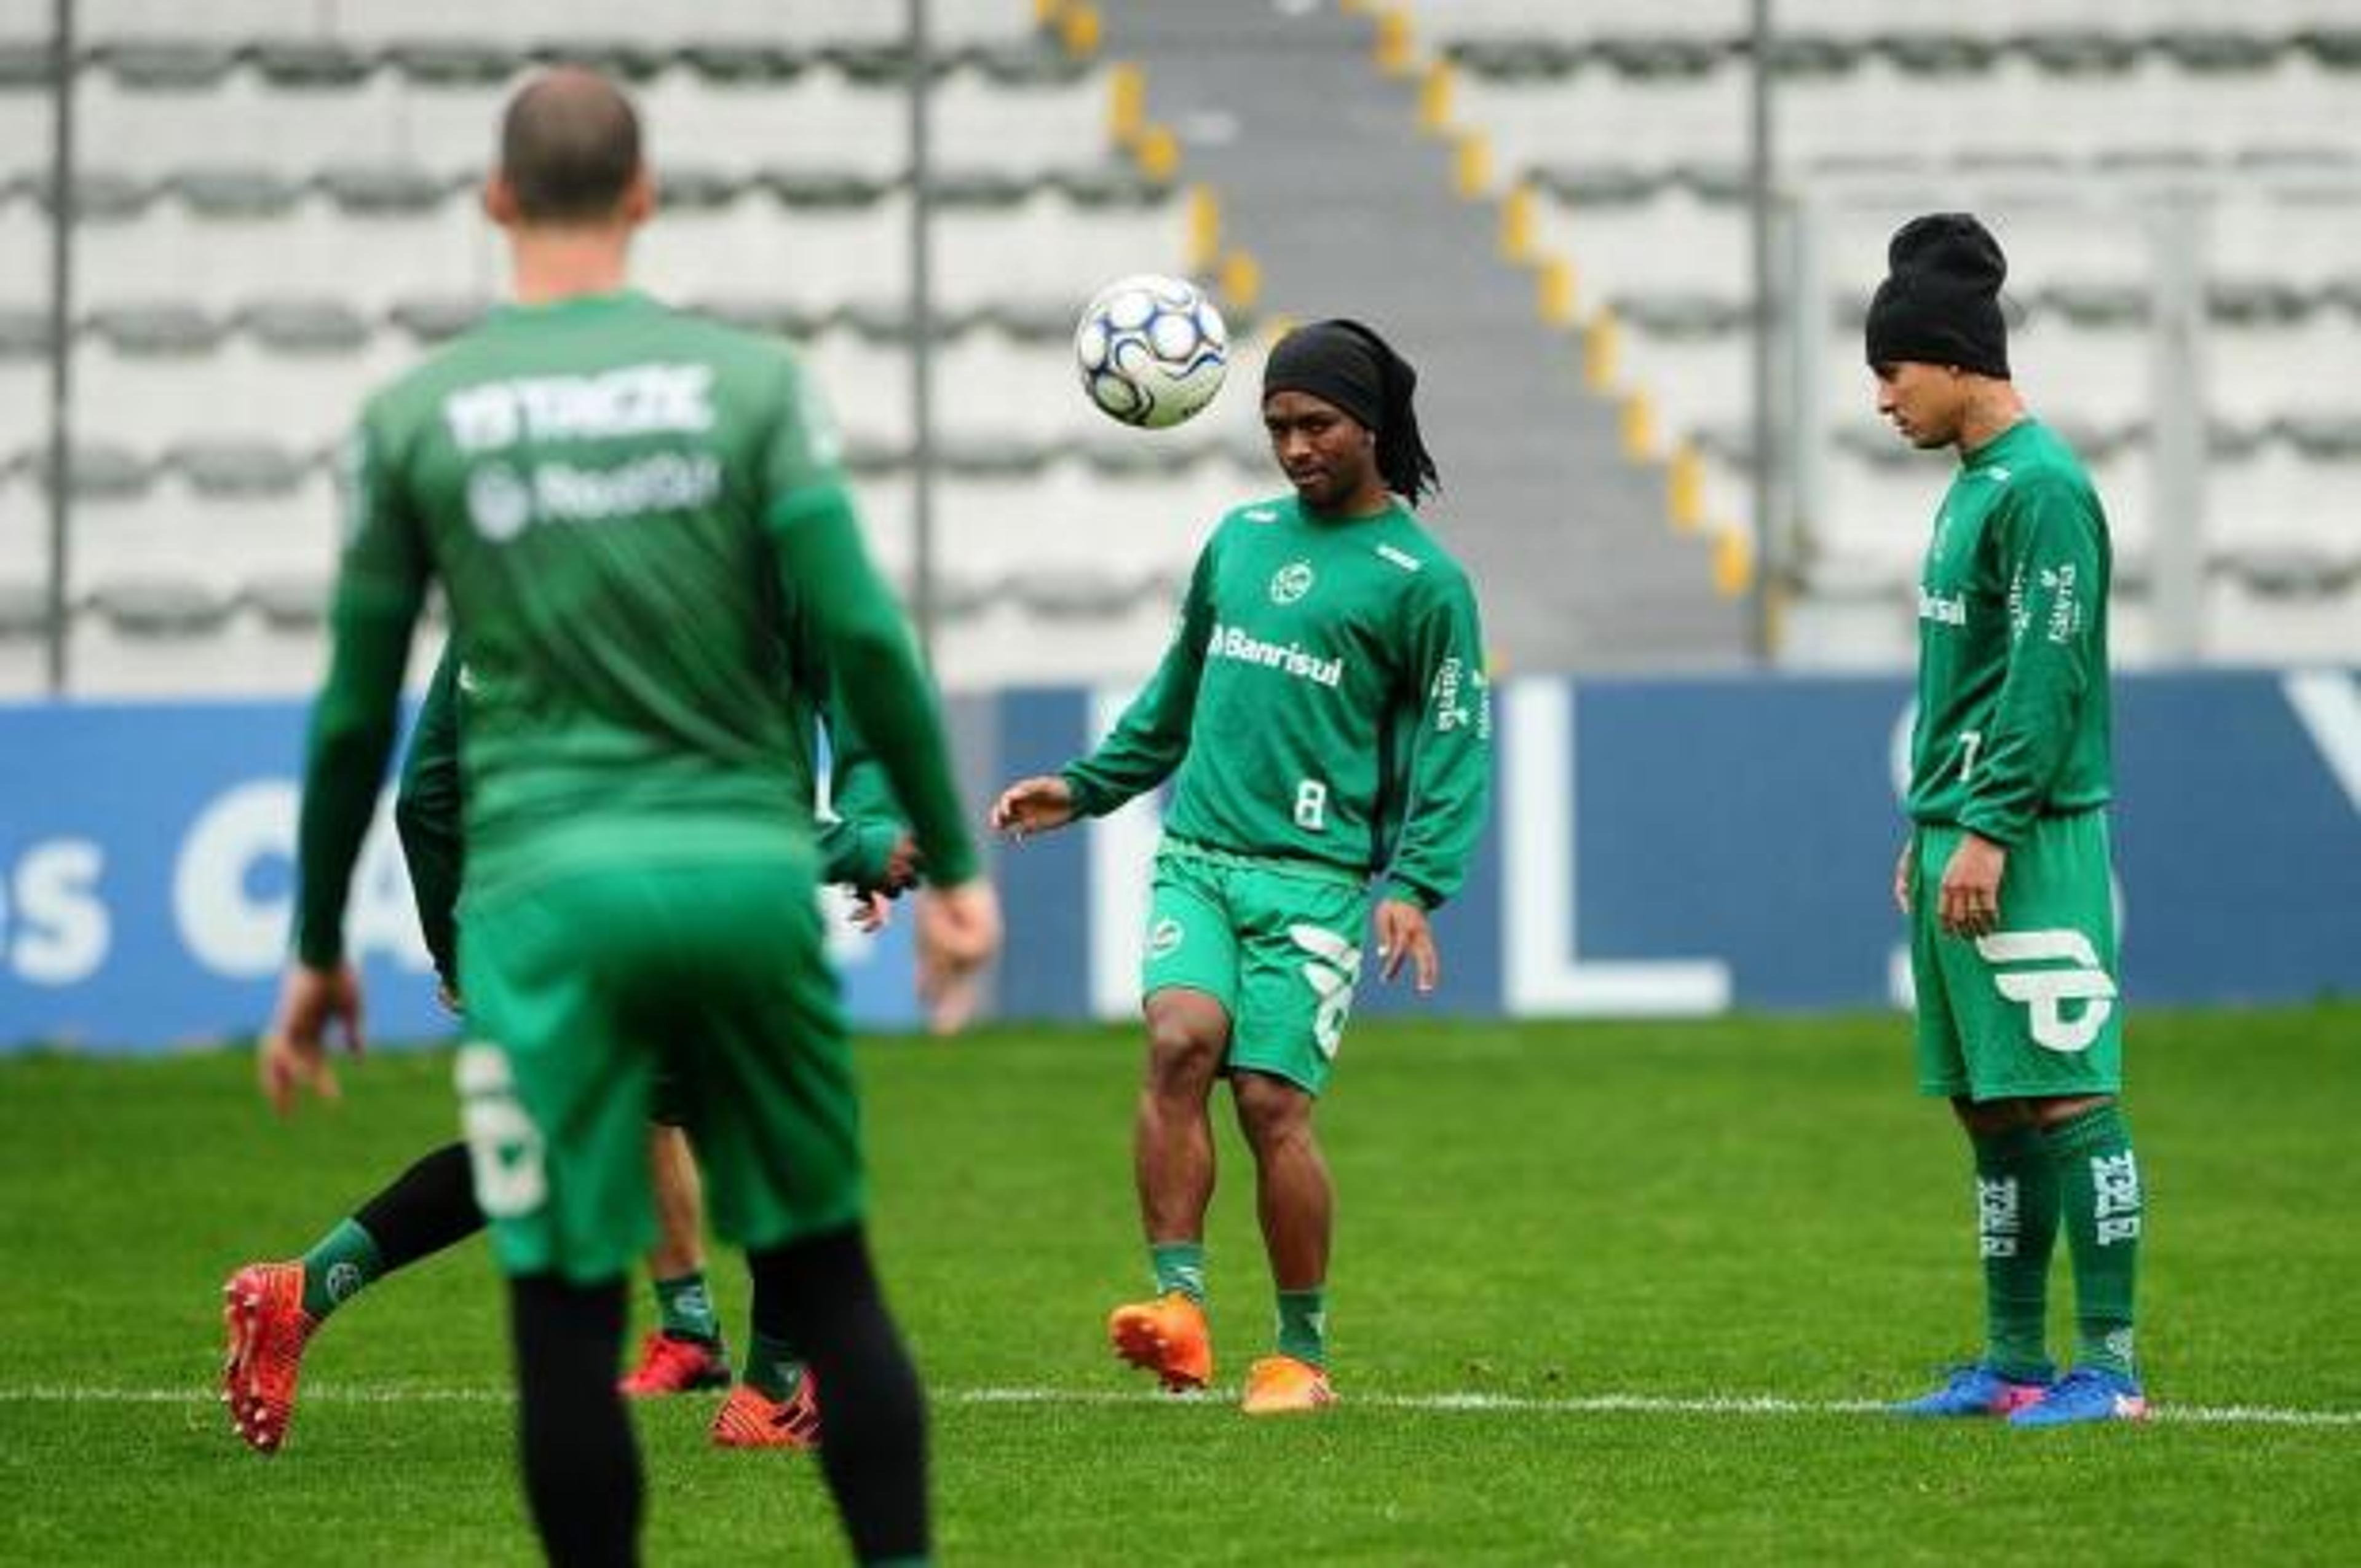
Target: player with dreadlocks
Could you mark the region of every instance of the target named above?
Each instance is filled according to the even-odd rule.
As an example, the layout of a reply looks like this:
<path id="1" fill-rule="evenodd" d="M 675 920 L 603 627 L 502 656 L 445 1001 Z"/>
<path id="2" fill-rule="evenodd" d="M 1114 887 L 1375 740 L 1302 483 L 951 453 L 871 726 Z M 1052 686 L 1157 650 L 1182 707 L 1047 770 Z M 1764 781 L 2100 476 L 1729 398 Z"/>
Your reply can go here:
<path id="1" fill-rule="evenodd" d="M 1334 1195 L 1311 1123 L 1342 1037 L 1374 896 L 1378 963 L 1389 980 L 1409 963 L 1420 992 L 1436 985 L 1440 960 L 1426 916 L 1459 887 L 1489 798 L 1488 696 L 1476 604 L 1467 576 L 1409 510 L 1437 481 L 1411 406 L 1416 373 L 1375 332 L 1339 319 L 1301 328 L 1277 345 L 1267 367 L 1261 411 L 1273 452 L 1294 493 L 1239 507 L 1224 517 L 1196 563 L 1175 637 L 1156 674 L 1093 753 L 1051 775 L 1016 781 L 995 802 L 994 826 L 1016 839 L 1107 813 L 1177 774 L 1148 911 L 1142 982 L 1148 1048 L 1135 1130 L 1136 1178 L 1158 1295 L 1115 1310 L 1107 1328 L 1117 1354 L 1176 1390 L 1205 1387 L 1213 1372 L 1205 1302 L 1204 1222 L 1215 1181 L 1209 1101 L 1215 1079 L 1225 1076 L 1257 1168 L 1258 1212 L 1279 1303 L 1278 1351 L 1250 1367 L 1243 1404 L 1250 1415 L 1311 1409 L 1331 1403 L 1324 1310 Z"/>

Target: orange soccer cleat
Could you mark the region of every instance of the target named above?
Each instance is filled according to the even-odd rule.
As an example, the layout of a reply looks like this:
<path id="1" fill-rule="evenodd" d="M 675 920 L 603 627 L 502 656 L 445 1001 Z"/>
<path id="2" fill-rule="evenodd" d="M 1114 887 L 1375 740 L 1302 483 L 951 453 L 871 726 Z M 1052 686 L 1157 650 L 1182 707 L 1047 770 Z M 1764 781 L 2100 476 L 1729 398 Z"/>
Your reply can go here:
<path id="1" fill-rule="evenodd" d="M 618 1382 L 619 1391 L 628 1398 L 643 1398 L 727 1387 L 731 1376 L 727 1354 L 719 1345 L 652 1331 L 643 1337 L 639 1364 Z"/>
<path id="2" fill-rule="evenodd" d="M 1251 1416 L 1309 1411 L 1334 1404 L 1336 1398 L 1323 1369 L 1289 1355 L 1276 1354 L 1257 1360 L 1250 1367 L 1242 1404 L 1243 1412 Z"/>
<path id="3" fill-rule="evenodd" d="M 225 1285 L 225 1320 L 227 1345 L 222 1377 L 222 1399 L 230 1410 L 234 1430 L 249 1446 L 263 1453 L 275 1453 L 283 1443 L 291 1418 L 302 1353 L 317 1321 L 302 1310 L 303 1266 L 299 1262 L 249 1264 L 236 1271 Z"/>
<path id="4" fill-rule="evenodd" d="M 1108 1319 L 1108 1335 L 1117 1354 L 1127 1363 L 1156 1374 L 1166 1390 L 1177 1393 L 1203 1388 L 1210 1381 L 1213 1367 L 1209 1327 L 1201 1305 L 1183 1292 L 1172 1291 L 1149 1301 L 1116 1307 Z"/>
<path id="5" fill-rule="evenodd" d="M 747 1384 L 739 1384 L 718 1413 L 710 1428 L 710 1441 L 720 1447 L 814 1449 L 820 1443 L 820 1413 L 814 1377 L 807 1368 L 785 1400 L 776 1402 Z"/>

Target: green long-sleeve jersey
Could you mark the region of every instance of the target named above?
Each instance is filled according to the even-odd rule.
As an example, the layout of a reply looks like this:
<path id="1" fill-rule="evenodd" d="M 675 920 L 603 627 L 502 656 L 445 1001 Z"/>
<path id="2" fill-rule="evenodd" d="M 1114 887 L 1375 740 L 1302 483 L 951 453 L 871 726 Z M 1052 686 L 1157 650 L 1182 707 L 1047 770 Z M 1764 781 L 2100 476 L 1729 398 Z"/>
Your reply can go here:
<path id="1" fill-rule="evenodd" d="M 2028 418 L 1966 454 L 1938 510 L 1919 587 L 1917 697 L 1906 808 L 1914 821 L 1959 825 L 2004 845 L 2015 845 L 2035 818 L 2102 806 L 2112 795 L 2107 619 L 2112 552 L 2103 510 L 2082 465 L 2056 433 Z"/>
<path id="2" fill-rule="evenodd" d="M 479 890 L 577 863 L 790 840 L 810 775 L 796 769 L 796 719 L 781 622 L 788 602 L 807 609 L 846 703 L 906 812 L 932 877 L 950 884 L 972 875 L 976 862 L 934 707 L 900 613 L 862 549 L 831 429 L 785 345 L 677 313 L 630 291 L 504 311 L 368 400 L 346 461 L 346 537 L 331 617 L 331 671 L 313 715 L 299 840 L 298 953 L 314 966 L 337 959 L 347 881 L 393 742 L 401 669 L 429 579 L 441 581 L 470 685 L 463 760 L 467 878 Z"/>
<path id="3" fill-rule="evenodd" d="M 1357 520 L 1318 517 L 1290 497 L 1238 507 L 1224 517 L 1196 562 L 1174 638 L 1154 675 L 1094 752 L 1062 771 L 1082 813 L 1100 816 L 1178 773 L 1166 826 L 1170 836 L 1226 852 L 1321 862 L 1362 876 L 1383 873 L 1389 893 L 1433 907 L 1457 891 L 1488 809 L 1490 780 L 1490 700 L 1476 600 L 1466 575 L 1402 506 Z"/>
<path id="4" fill-rule="evenodd" d="M 394 814 L 424 939 L 438 975 L 456 986 L 457 905 L 465 870 L 460 747 L 466 678 L 455 648 L 447 643 L 433 674 L 403 757 Z M 804 618 L 790 617 L 790 663 L 798 673 L 788 697 L 800 716 L 796 724 L 797 759 L 807 781 L 816 777 L 818 731 L 810 690 L 827 694 L 830 810 L 818 818 L 816 836 L 822 880 L 866 890 L 883 884 L 893 848 L 904 832 L 882 772 L 846 718 Z M 809 803 L 811 791 L 798 789 L 796 798 Z"/>

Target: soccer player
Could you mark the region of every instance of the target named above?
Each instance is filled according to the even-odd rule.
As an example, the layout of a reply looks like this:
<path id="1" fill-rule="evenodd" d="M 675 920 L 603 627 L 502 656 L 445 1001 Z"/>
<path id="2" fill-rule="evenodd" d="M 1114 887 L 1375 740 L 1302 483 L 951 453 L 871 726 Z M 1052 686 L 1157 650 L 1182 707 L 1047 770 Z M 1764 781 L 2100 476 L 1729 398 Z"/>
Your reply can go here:
<path id="1" fill-rule="evenodd" d="M 821 935 L 808 837 L 794 820 L 791 718 L 778 665 L 781 604 L 809 609 L 862 736 L 885 769 L 934 881 L 915 909 L 922 982 L 972 970 L 997 948 L 999 911 L 963 823 L 934 706 L 900 613 L 865 555 L 832 434 L 785 346 L 672 312 L 626 287 L 628 243 L 654 204 L 633 108 L 605 77 L 565 67 L 530 80 L 508 103 L 485 206 L 508 236 L 517 302 L 368 400 L 351 463 L 348 525 L 331 618 L 332 664 L 313 715 L 300 828 L 295 951 L 259 1065 L 276 1103 L 319 1081 L 331 1024 L 357 1045 L 360 987 L 341 944 L 347 882 L 393 740 L 402 664 L 429 584 L 439 579 L 471 684 L 465 748 L 467 894 L 459 966 L 471 1034 L 456 1069 L 476 1187 L 510 1290 L 524 1490 L 545 1553 L 561 1564 L 636 1562 L 642 1499 L 638 1456 L 615 1380 L 630 1263 L 653 1236 L 645 1142 L 652 1077 L 661 1060 L 691 1104 L 716 1228 L 748 1248 L 751 1270 L 832 1399 L 822 1467 L 860 1561 L 924 1560 L 929 1550 L 923 1400 L 868 1259 L 857 1097 Z"/>
<path id="2" fill-rule="evenodd" d="M 830 813 L 816 834 L 824 880 L 847 884 L 861 897 L 855 922 L 873 931 L 886 921 L 887 899 L 915 883 L 914 851 L 882 776 L 844 711 L 824 654 L 814 642 L 810 617 L 788 606 L 784 640 L 798 808 L 811 801 L 822 710 L 831 746 Z M 728 1385 L 730 1365 L 703 1266 L 699 1188 L 671 1073 L 659 1073 L 649 1152 L 661 1234 L 648 1262 L 660 1320 L 621 1384 L 624 1394 L 642 1398 Z M 458 736 L 465 674 L 448 649 L 433 682 L 405 762 L 395 811 L 430 951 L 446 981 L 456 979 L 456 913 L 462 858 Z M 743 1380 L 716 1416 L 711 1435 L 724 1446 L 808 1446 L 818 1439 L 818 1414 L 812 1387 L 765 1304 L 759 1300 Z"/>
<path id="3" fill-rule="evenodd" d="M 2007 269 L 1998 242 L 1973 216 L 1947 213 L 1917 218 L 1897 231 L 1865 327 L 1879 412 L 1919 449 L 1957 448 L 1960 466 L 1938 508 L 1919 587 L 1917 697 L 1906 808 L 1913 826 L 1894 871 L 1894 897 L 1910 921 L 1920 1089 L 1949 1100 L 1971 1146 L 1988 1335 L 1982 1357 L 1898 1410 L 1923 1416 L 2004 1416 L 2019 1427 L 2143 1418 L 2147 1407 L 2134 1364 L 2134 1290 L 2144 1218 L 2140 1174 L 2121 1108 L 2122 1035 L 2106 806 L 2112 795 L 2107 634 L 2111 549 L 2103 511 L 2083 466 L 2057 433 L 2030 416 L 2011 378 L 1998 293 Z M 2045 1348 L 2046 1288 L 2053 1245 L 2063 1229 L 2077 1293 L 2074 1367 L 2059 1379 Z"/>
<path id="4" fill-rule="evenodd" d="M 1243 1407 L 1250 1414 L 1306 1410 L 1331 1403 L 1324 1309 L 1334 1198 L 1312 1122 L 1340 1044 L 1357 977 L 1375 877 L 1378 957 L 1388 980 L 1408 963 L 1422 993 L 1440 975 L 1427 914 L 1458 888 L 1489 798 L 1489 691 L 1469 579 L 1409 510 L 1436 478 L 1414 417 L 1412 368 L 1368 327 L 1340 319 L 1309 325 L 1281 339 L 1268 362 L 1261 410 L 1273 453 L 1294 494 L 1235 509 L 1222 519 L 1196 563 L 1175 637 L 1152 679 L 1094 752 L 1053 774 L 1013 783 L 994 805 L 994 826 L 1017 839 L 1109 811 L 1179 773 L 1156 864 L 1142 976 L 1148 1052 L 1134 1134 L 1137 1183 L 1157 1297 L 1115 1310 L 1107 1326 L 1117 1354 L 1177 1391 L 1205 1387 L 1213 1371 L 1206 1318 L 1203 1223 L 1215 1182 L 1208 1097 L 1224 1075 L 1257 1168 L 1258 1212 L 1278 1299 L 1278 1349 L 1251 1365 Z"/>
<path id="5" fill-rule="evenodd" d="M 486 1222 L 473 1193 L 465 1143 L 455 1142 L 424 1156 L 289 1262 L 247 1264 L 225 1284 L 228 1347 L 221 1386 L 236 1432 L 260 1453 L 276 1453 L 287 1437 L 304 1352 L 313 1333 L 338 1308 L 373 1282 L 478 1233 Z M 661 1234 L 647 1258 L 659 1315 L 620 1390 L 641 1398 L 728 1385 L 729 1357 L 704 1272 L 700 1191 L 677 1108 L 660 1092 L 649 1150 Z M 463 858 L 459 740 L 462 674 L 455 650 L 447 646 L 430 682 L 403 762 L 394 814 L 424 935 L 446 1001 L 456 1002 L 456 910 Z M 831 814 L 816 833 L 825 880 L 849 884 L 860 898 L 855 923 L 874 930 L 887 919 L 887 900 L 914 884 L 912 849 L 874 764 L 830 700 Z M 722 1446 L 810 1447 L 818 1438 L 818 1410 L 811 1381 L 765 1311 L 759 1313 L 742 1383 L 717 1414 L 712 1437 Z M 793 617 L 786 646 L 800 685 L 833 693 L 805 617 Z M 797 762 L 814 770 L 816 725 L 806 716 L 796 721 Z M 805 714 L 817 708 L 791 685 L 788 698 Z"/>

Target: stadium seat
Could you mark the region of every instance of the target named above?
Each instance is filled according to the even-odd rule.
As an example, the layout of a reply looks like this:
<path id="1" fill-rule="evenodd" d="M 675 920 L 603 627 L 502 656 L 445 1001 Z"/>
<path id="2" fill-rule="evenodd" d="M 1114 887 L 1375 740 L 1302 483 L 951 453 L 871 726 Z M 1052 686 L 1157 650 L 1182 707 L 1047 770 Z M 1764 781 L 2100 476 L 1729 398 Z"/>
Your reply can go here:
<path id="1" fill-rule="evenodd" d="M 22 19 L 23 32 L 11 26 L 0 37 L 0 115 L 5 115 L 17 104 L 46 106 L 48 91 L 54 78 L 53 50 L 48 38 L 38 35 L 47 19 L 27 16 Z"/>
<path id="2" fill-rule="evenodd" d="M 213 89 L 220 85 L 237 64 L 237 51 L 231 42 L 172 37 L 111 38 L 101 32 L 91 46 L 88 58 L 121 88 L 137 93 L 189 93 Z"/>
<path id="3" fill-rule="evenodd" d="M 14 365 L 25 360 L 37 365 L 48 358 L 53 333 L 49 333 L 49 312 L 25 304 L 10 304 L 0 308 L 0 360 Z"/>
<path id="4" fill-rule="evenodd" d="M 313 185 L 347 216 L 412 216 L 432 214 L 443 205 L 446 195 L 467 189 L 470 182 L 463 176 L 454 180 L 417 163 L 337 164 L 322 168 L 313 178 Z"/>
<path id="5" fill-rule="evenodd" d="M 243 307 L 234 318 L 234 324 L 265 349 L 289 355 L 311 356 L 357 354 L 368 347 L 372 329 L 370 321 L 339 300 L 321 297 L 290 298 L 258 300 Z"/>
<path id="6" fill-rule="evenodd" d="M 112 628 L 130 637 L 167 639 L 194 638 L 218 630 L 235 610 L 235 601 L 181 575 L 155 575 L 124 577 L 99 584 L 89 591 L 85 603 L 86 611 L 104 619 Z"/>
<path id="7" fill-rule="evenodd" d="M 304 182 L 288 175 L 264 167 L 219 166 L 179 169 L 167 178 L 164 188 L 197 217 L 227 220 L 260 220 L 290 214 L 304 195 Z"/>
<path id="8" fill-rule="evenodd" d="M 378 64 L 373 54 L 334 37 L 294 38 L 266 36 L 247 44 L 243 51 L 244 61 L 266 83 L 275 88 L 310 91 L 349 88 L 367 81 Z"/>
<path id="9" fill-rule="evenodd" d="M 14 641 L 42 637 L 48 629 L 49 609 L 47 584 L 24 576 L 0 577 L 0 641 Z M 0 696 L 14 695 L 0 685 Z"/>
<path id="10" fill-rule="evenodd" d="M 438 345 L 473 327 L 493 306 L 493 298 L 487 292 L 411 293 L 393 302 L 388 308 L 384 318 L 423 345 Z"/>
<path id="11" fill-rule="evenodd" d="M 400 38 L 385 42 L 379 57 L 412 87 L 455 89 L 496 89 L 508 82 L 528 65 L 528 57 L 521 48 L 486 38 Z"/>
<path id="12" fill-rule="evenodd" d="M 85 331 L 126 356 L 196 356 L 211 351 L 220 341 L 226 327 L 196 305 L 180 301 L 141 304 L 112 304 L 92 311 L 82 323 Z"/>
<path id="13" fill-rule="evenodd" d="M 176 445 L 164 455 L 164 464 L 181 476 L 196 497 L 213 500 L 235 500 L 287 496 L 301 487 L 313 465 L 310 455 L 296 452 L 263 440 L 192 440 Z"/>
<path id="14" fill-rule="evenodd" d="M 156 477 L 153 465 L 131 449 L 117 444 L 89 441 L 76 443 L 68 452 L 66 481 L 70 496 L 76 500 L 109 501 L 133 499 L 145 494 Z M 29 449 L 23 458 L 26 471 L 46 488 L 53 478 L 48 448 Z"/>
<path id="15" fill-rule="evenodd" d="M 2235 573 L 2224 572 L 2208 577 L 2204 597 L 2205 656 L 2231 663 L 2350 663 L 2355 619 L 2361 614 L 2361 592 L 2348 574 L 2343 587 L 2298 595 L 2262 589 Z"/>
<path id="16" fill-rule="evenodd" d="M 154 258 L 174 258 L 169 286 L 173 293 L 215 313 L 233 311 L 251 300 L 280 293 L 334 297 L 362 312 L 379 313 L 402 295 L 423 291 L 490 293 L 498 283 L 496 237 L 457 201 L 423 211 L 346 213 L 316 191 L 286 214 L 252 221 L 198 215 L 179 200 L 158 201 L 133 220 L 86 225 L 75 252 L 76 294 L 95 307 L 152 300 L 159 286 Z"/>
<path id="17" fill-rule="evenodd" d="M 289 632 L 315 631 L 325 620 L 330 597 L 330 580 L 324 572 L 283 571 L 248 577 L 240 587 L 239 600 L 272 630 Z"/>

